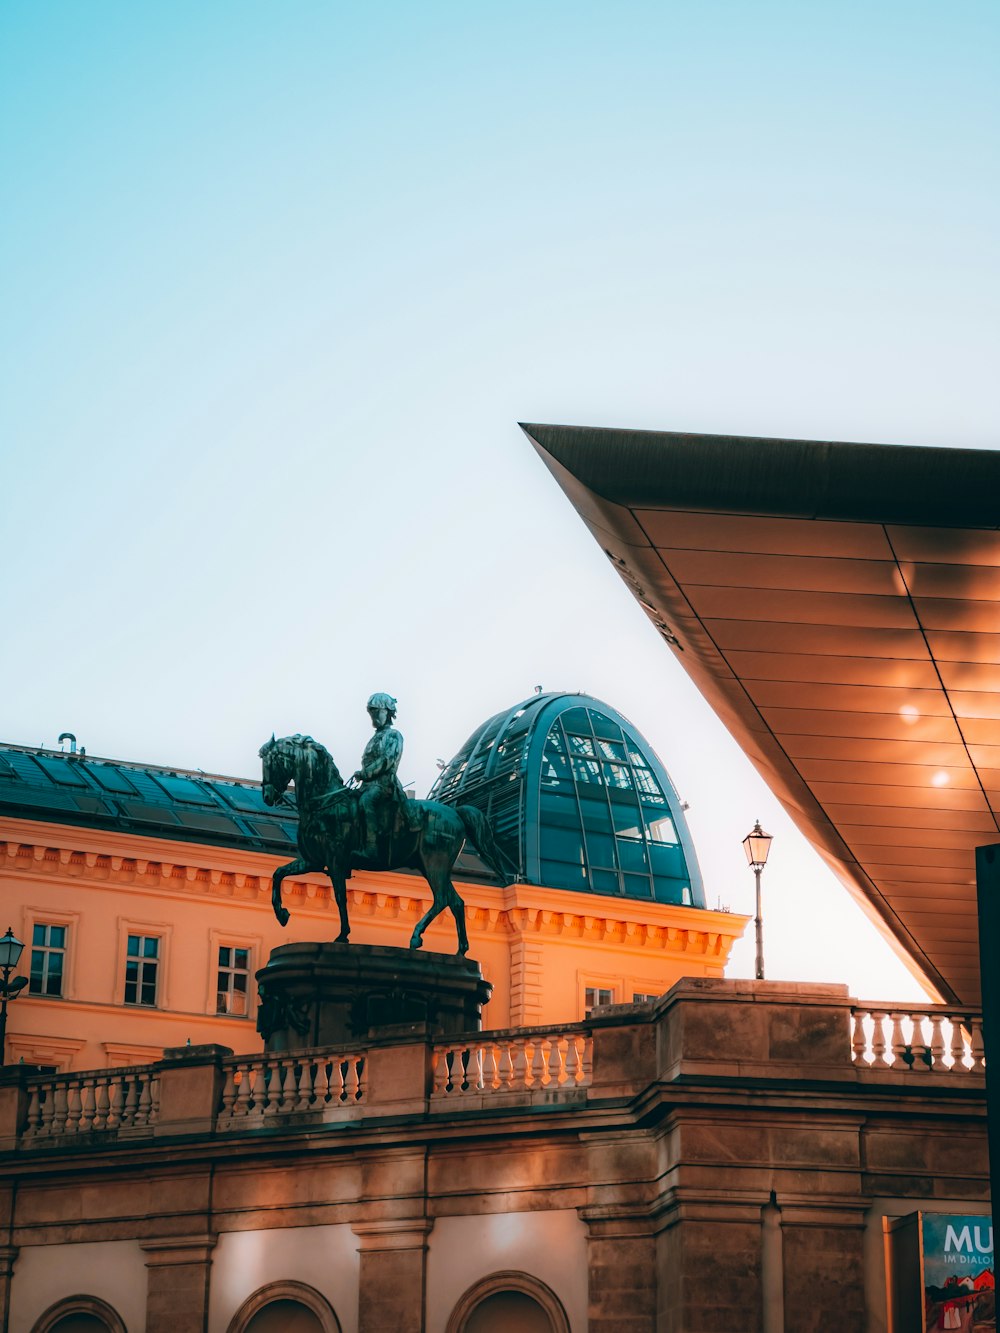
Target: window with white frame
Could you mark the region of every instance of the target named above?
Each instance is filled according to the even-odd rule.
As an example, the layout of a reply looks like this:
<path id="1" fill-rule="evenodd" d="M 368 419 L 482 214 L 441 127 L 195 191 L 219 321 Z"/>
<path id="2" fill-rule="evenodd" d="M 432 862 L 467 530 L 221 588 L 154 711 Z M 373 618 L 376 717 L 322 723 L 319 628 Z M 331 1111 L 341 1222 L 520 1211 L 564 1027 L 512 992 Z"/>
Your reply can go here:
<path id="1" fill-rule="evenodd" d="M 124 1004 L 155 1007 L 157 1000 L 158 977 L 160 958 L 160 937 L 151 935 L 129 934 L 127 938 L 127 947 L 124 998 Z"/>
<path id="2" fill-rule="evenodd" d="M 67 940 L 67 927 L 63 925 L 36 921 L 32 927 L 32 944 L 29 983 L 29 994 L 61 997 L 64 993 L 64 983 Z"/>
<path id="3" fill-rule="evenodd" d="M 633 992 L 632 999 L 632 1003 L 648 1003 L 659 999 L 659 993 L 637 992 Z"/>
<path id="4" fill-rule="evenodd" d="M 218 945 L 218 956 L 216 1013 L 242 1017 L 248 1013 L 250 964 L 250 948 L 227 945 Z"/>
<path id="5" fill-rule="evenodd" d="M 614 992 L 612 988 L 607 988 L 588 985 L 585 989 L 585 1016 L 589 1018 L 593 1009 L 598 1006 L 607 1005 L 614 1003 Z"/>

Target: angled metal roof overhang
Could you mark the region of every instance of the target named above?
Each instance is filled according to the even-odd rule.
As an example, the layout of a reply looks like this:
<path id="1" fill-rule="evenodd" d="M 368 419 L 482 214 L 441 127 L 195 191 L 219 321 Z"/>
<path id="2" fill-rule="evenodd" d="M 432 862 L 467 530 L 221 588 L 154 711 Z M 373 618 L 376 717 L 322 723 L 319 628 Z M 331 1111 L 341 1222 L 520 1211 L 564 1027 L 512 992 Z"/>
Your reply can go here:
<path id="1" fill-rule="evenodd" d="M 522 427 L 661 635 L 815 848 L 941 998 L 971 1004 L 980 1000 L 974 847 L 1000 839 L 1000 452 L 527 425 Z"/>

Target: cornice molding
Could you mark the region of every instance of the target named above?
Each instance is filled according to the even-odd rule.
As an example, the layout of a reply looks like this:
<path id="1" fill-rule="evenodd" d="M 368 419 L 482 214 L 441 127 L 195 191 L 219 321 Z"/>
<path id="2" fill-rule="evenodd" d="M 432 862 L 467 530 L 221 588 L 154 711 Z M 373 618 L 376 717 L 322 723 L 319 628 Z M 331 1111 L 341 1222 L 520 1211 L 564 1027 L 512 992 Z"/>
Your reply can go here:
<path id="1" fill-rule="evenodd" d="M 644 951 L 725 959 L 734 940 L 740 937 L 749 918 L 733 913 L 556 889 L 521 882 L 507 887 L 460 883 L 468 924 L 477 934 L 561 939 L 567 942 L 611 943 Z M 145 856 L 97 850 L 91 829 L 84 840 L 75 826 L 50 825 L 43 830 L 31 825 L 24 832 L 35 835 L 36 841 L 10 828 L 12 821 L 0 819 L 0 869 L 36 881 L 57 878 L 104 885 L 137 886 L 154 892 L 232 900 L 270 910 L 271 872 L 281 859 L 232 851 L 232 862 L 246 867 L 228 869 L 217 862 L 226 849 L 204 848 L 199 844 L 167 844 L 153 838 Z M 397 872 L 356 873 L 347 889 L 352 916 L 417 920 L 431 903 L 430 891 L 419 878 Z M 286 880 L 283 887 L 287 902 L 294 909 L 334 913 L 332 886 L 323 876 L 311 875 Z"/>

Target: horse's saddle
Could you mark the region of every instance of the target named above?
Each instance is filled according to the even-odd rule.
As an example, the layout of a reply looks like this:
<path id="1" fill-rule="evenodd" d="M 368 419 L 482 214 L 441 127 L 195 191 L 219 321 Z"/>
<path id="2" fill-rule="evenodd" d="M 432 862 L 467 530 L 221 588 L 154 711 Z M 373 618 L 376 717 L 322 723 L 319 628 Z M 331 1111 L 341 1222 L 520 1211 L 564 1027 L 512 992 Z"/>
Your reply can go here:
<path id="1" fill-rule="evenodd" d="M 417 833 L 420 828 L 420 812 L 416 801 L 410 799 L 397 778 L 395 808 L 392 829 L 394 838 L 406 833 Z"/>

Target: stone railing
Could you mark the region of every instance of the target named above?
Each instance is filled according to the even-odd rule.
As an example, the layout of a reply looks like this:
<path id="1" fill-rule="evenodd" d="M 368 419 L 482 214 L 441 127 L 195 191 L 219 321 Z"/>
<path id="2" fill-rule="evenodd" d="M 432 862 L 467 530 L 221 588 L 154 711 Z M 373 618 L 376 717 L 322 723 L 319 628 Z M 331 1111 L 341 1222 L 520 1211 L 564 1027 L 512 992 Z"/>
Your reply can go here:
<path id="1" fill-rule="evenodd" d="M 365 1073 L 367 1058 L 365 1052 L 345 1053 L 338 1051 L 306 1051 L 285 1055 L 229 1058 L 223 1061 L 225 1078 L 217 1124 L 220 1129 L 250 1128 L 276 1116 L 346 1111 L 365 1103 L 367 1090 Z"/>
<path id="2" fill-rule="evenodd" d="M 480 1034 L 435 1044 L 433 1055 L 433 1099 L 449 1099 L 517 1094 L 564 1094 L 586 1089 L 592 1082 L 593 1038 L 585 1027 L 575 1026 L 558 1029 L 524 1029 Z"/>
<path id="3" fill-rule="evenodd" d="M 25 1140 L 37 1140 L 68 1135 L 83 1135 L 108 1131 L 134 1130 L 152 1132 L 159 1112 L 159 1082 L 155 1065 L 35 1078 L 27 1085 L 28 1104 L 23 1136 Z"/>
<path id="4" fill-rule="evenodd" d="M 949 1006 L 900 1007 L 887 1005 L 859 1004 L 852 1007 L 852 1054 L 858 1070 L 891 1071 L 919 1076 L 931 1072 L 957 1075 L 983 1072 L 985 1067 L 981 1012 L 973 1009 Z"/>
<path id="5" fill-rule="evenodd" d="M 887 1095 L 893 1085 L 922 1083 L 929 1098 L 943 1086 L 960 1084 L 977 1096 L 983 1092 L 984 1064 L 981 1013 L 968 1007 L 859 1004 L 841 986 L 697 978 L 680 981 L 656 1002 L 596 1010 L 586 1023 L 468 1033 L 445 1038 L 394 1030 L 359 1047 L 341 1046 L 270 1055 L 237 1056 L 217 1044 L 170 1048 L 155 1065 L 45 1076 L 26 1066 L 0 1068 L 0 1152 L 110 1150 L 132 1143 L 250 1132 L 292 1133 L 353 1122 L 368 1133 L 432 1119 L 508 1112 L 513 1116 L 572 1107 L 581 1114 L 660 1095 L 669 1084 L 683 1085 L 687 1097 L 728 1084 L 773 1080 L 785 1090 L 800 1079 L 854 1089 L 853 1095 Z"/>

